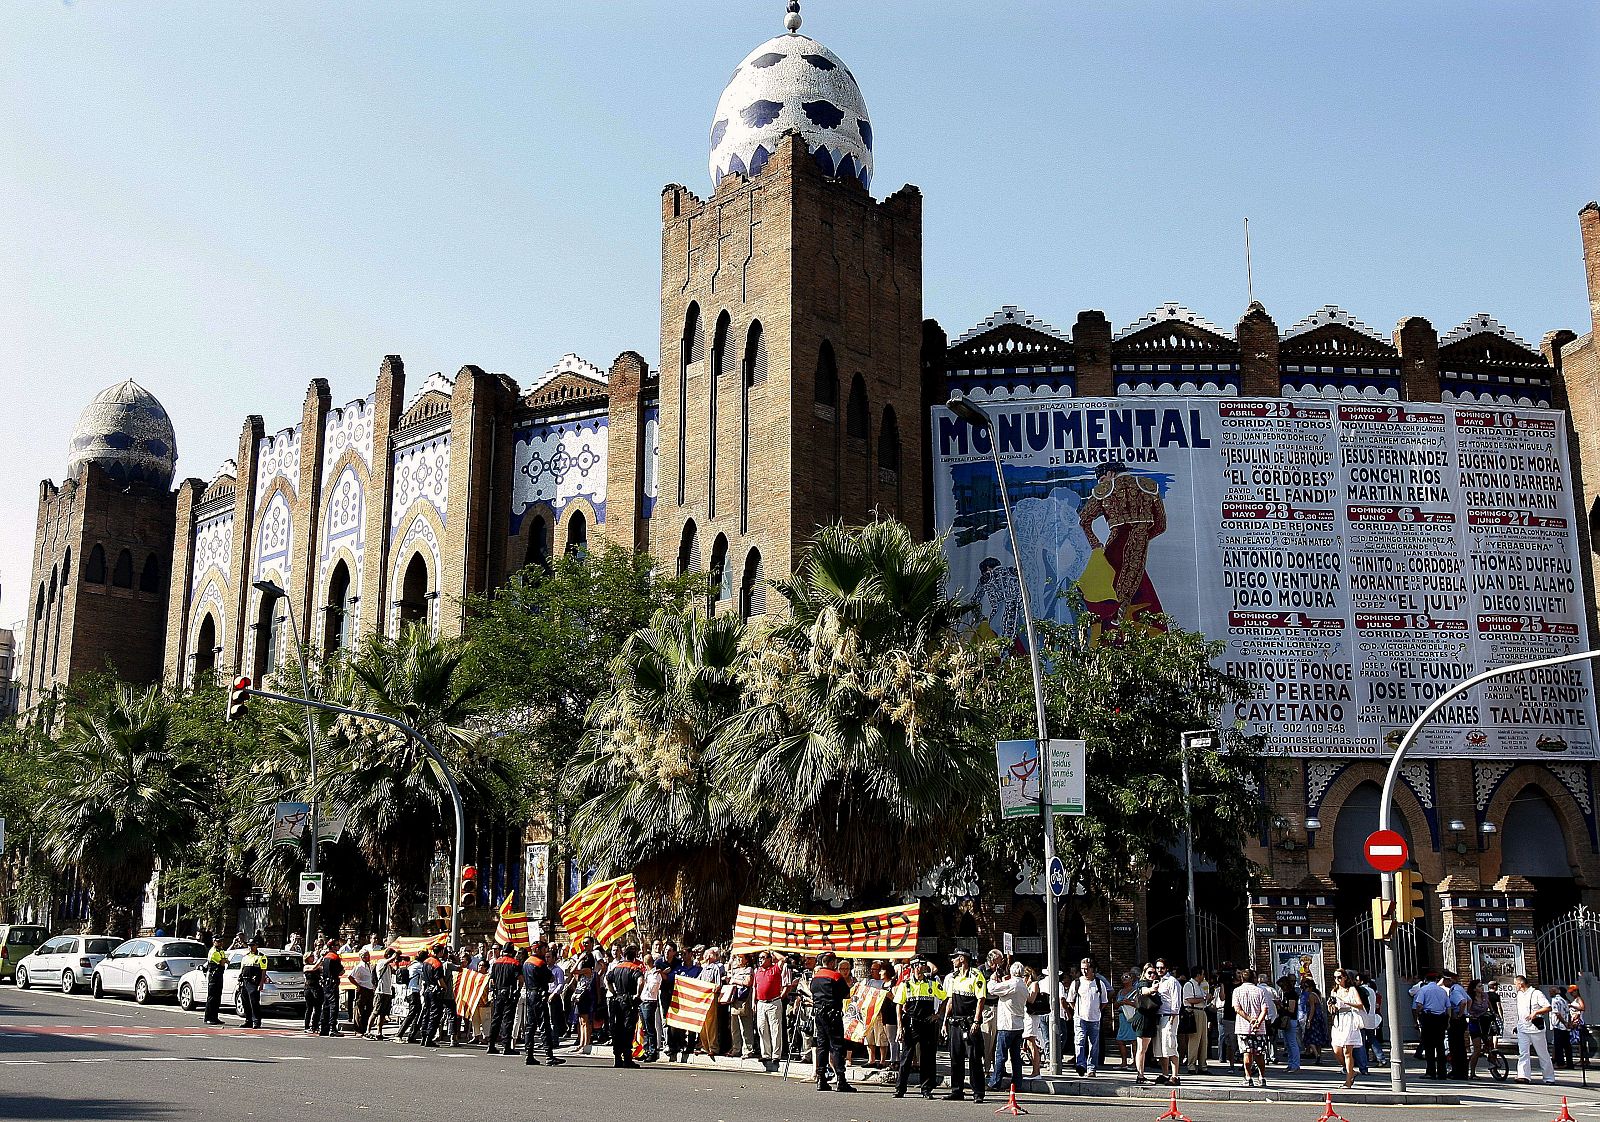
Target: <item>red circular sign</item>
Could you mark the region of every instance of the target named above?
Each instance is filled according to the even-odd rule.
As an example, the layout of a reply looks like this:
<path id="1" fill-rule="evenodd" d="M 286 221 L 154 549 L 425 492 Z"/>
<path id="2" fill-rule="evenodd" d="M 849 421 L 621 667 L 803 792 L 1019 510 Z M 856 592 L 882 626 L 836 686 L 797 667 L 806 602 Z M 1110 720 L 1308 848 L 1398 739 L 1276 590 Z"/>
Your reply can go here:
<path id="1" fill-rule="evenodd" d="M 1368 836 L 1364 845 L 1364 852 L 1367 862 L 1376 870 L 1383 873 L 1395 872 L 1405 865 L 1409 857 L 1408 848 L 1404 838 L 1398 832 L 1391 830 L 1378 830 Z"/>

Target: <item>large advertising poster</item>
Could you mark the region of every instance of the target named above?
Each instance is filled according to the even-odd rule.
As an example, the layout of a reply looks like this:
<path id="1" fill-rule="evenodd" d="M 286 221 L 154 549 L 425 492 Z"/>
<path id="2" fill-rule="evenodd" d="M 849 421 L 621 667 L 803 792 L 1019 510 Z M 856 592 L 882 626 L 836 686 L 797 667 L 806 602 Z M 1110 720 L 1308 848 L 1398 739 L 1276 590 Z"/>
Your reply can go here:
<path id="1" fill-rule="evenodd" d="M 1584 598 L 1562 414 L 1544 410 L 1369 401 L 1143 398 L 1069 399 L 990 403 L 1036 616 L 1066 623 L 1087 611 L 1093 629 L 1159 612 L 1228 646 L 1222 668 L 1255 684 L 1255 696 L 1226 717 L 1266 736 L 1269 753 L 1305 756 L 1375 757 L 1389 754 L 1401 734 L 1440 691 L 1487 668 L 1585 649 Z M 933 415 L 935 525 L 945 533 L 955 589 L 979 602 L 983 626 L 1022 649 L 1019 575 L 1009 544 L 990 457 L 990 436 L 937 407 Z M 1447 706 L 1418 737 L 1416 755 L 1595 759 L 1591 670 L 1579 663 L 1486 684 Z"/>

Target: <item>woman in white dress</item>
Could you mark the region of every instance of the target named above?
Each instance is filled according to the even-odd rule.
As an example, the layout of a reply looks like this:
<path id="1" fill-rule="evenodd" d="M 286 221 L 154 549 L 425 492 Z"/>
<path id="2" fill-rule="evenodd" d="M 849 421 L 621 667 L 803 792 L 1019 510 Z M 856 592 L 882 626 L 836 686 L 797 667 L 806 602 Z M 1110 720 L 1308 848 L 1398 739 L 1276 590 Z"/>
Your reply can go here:
<path id="1" fill-rule="evenodd" d="M 1335 972 L 1332 986 L 1327 1000 L 1332 1024 L 1331 1033 L 1333 1050 L 1345 1073 L 1344 1087 L 1348 1088 L 1353 1085 L 1356 1072 L 1355 1050 L 1363 1046 L 1362 1030 L 1364 1022 L 1365 1000 L 1352 975 L 1341 969 Z"/>

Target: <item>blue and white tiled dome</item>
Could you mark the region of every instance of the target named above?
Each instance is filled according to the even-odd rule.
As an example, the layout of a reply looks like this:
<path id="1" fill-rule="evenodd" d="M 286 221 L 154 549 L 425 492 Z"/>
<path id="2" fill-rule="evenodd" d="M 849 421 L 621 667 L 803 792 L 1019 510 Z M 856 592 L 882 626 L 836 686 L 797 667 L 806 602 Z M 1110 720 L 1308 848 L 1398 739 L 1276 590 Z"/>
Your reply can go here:
<path id="1" fill-rule="evenodd" d="M 856 179 L 870 189 L 873 165 L 871 124 L 863 96 L 851 72 L 835 54 L 815 40 L 792 31 L 761 44 L 740 64 L 719 100 L 710 135 L 710 165 L 713 187 L 727 174 L 753 175 L 761 170 L 786 132 L 795 131 L 804 139 L 815 160 L 829 177 Z M 791 5 L 790 25 L 798 28 L 797 6 Z"/>
<path id="2" fill-rule="evenodd" d="M 102 391 L 83 411 L 72 436 L 68 466 L 69 477 L 77 478 L 86 464 L 95 463 L 114 478 L 130 482 L 142 482 L 165 488 L 171 485 L 177 457 L 174 428 L 165 409 L 154 396 L 131 379 Z"/>

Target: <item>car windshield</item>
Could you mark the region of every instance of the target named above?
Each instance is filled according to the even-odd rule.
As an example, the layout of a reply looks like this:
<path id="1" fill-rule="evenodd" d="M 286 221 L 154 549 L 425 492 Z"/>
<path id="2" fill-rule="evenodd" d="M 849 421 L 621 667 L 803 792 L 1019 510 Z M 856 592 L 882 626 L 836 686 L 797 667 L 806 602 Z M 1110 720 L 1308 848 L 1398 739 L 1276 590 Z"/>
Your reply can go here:
<path id="1" fill-rule="evenodd" d="M 198 942 L 184 941 L 169 942 L 160 948 L 159 953 L 165 956 L 181 958 L 201 958 L 206 956 L 206 948 Z"/>
<path id="2" fill-rule="evenodd" d="M 267 967 L 268 971 L 285 972 L 299 972 L 303 970 L 303 961 L 299 956 L 288 954 L 269 954 L 267 958 Z"/>
<path id="3" fill-rule="evenodd" d="M 108 938 L 96 938 L 85 940 L 83 953 L 87 954 L 108 955 L 117 945 L 116 940 Z"/>

